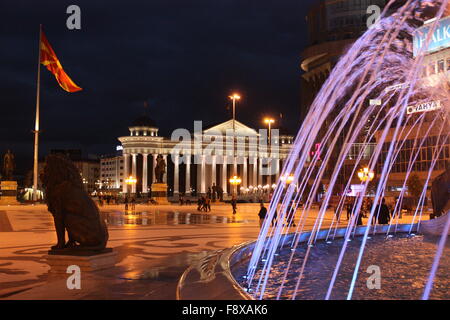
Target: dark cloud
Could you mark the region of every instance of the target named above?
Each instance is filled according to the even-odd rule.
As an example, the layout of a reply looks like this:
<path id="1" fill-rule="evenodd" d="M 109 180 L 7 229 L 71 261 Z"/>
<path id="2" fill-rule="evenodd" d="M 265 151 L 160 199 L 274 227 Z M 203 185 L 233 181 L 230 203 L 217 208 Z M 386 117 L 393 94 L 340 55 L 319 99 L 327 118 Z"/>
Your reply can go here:
<path id="1" fill-rule="evenodd" d="M 207 124 L 226 120 L 229 116 L 226 106 L 229 102 L 226 97 L 233 90 L 238 90 L 244 97 L 237 110 L 238 119 L 255 127 L 261 127 L 261 118 L 268 113 L 275 115 L 283 113 L 283 125 L 294 131 L 299 127 L 299 54 L 306 44 L 305 14 L 311 1 L 297 0 L 264 1 L 220 0 L 74 1 L 17 1 L 0 4 L 0 39 L 2 44 L 0 52 L 0 152 L 9 147 L 13 149 L 29 164 L 32 154 L 32 130 L 34 121 L 38 35 L 38 24 L 42 23 L 47 36 L 67 72 L 84 90 L 78 93 L 69 94 L 60 89 L 52 75 L 43 67 L 41 96 L 42 116 L 42 154 L 51 148 L 82 147 L 86 153 L 111 153 L 117 143 L 117 137 L 127 133 L 127 125 L 143 111 L 143 100 L 149 101 L 151 115 L 165 135 L 180 127 L 192 128 L 194 120 L 202 120 Z M 69 31 L 66 27 L 66 7 L 72 4 L 80 5 L 82 13 L 82 31 Z"/>

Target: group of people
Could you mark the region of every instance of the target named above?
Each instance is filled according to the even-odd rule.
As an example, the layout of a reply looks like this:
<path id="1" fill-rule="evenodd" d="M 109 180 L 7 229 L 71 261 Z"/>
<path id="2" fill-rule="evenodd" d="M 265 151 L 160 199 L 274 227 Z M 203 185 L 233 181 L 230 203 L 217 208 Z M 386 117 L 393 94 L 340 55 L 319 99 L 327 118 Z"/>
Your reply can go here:
<path id="1" fill-rule="evenodd" d="M 106 202 L 107 205 L 111 205 L 119 203 L 117 202 L 119 201 L 117 196 L 107 195 L 99 195 L 98 198 L 99 206 L 103 206 Z"/>
<path id="2" fill-rule="evenodd" d="M 125 211 L 132 210 L 130 211 L 134 211 L 135 209 L 135 207 L 136 201 L 134 197 L 131 197 L 131 199 L 127 196 L 126 195 L 124 202 L 125 207 Z"/>
<path id="3" fill-rule="evenodd" d="M 378 223 L 379 224 L 389 224 L 391 217 L 391 213 L 388 206 L 387 207 L 385 198 L 382 198 L 380 203 L 376 206 L 374 214 L 372 223 L 374 224 Z M 356 225 L 363 225 L 362 218 L 366 218 L 369 216 L 373 206 L 373 201 L 369 198 L 365 198 L 358 213 L 357 212 L 357 216 Z M 346 204 L 347 217 L 347 221 L 351 219 L 352 215 L 355 214 L 356 206 L 356 196 L 355 198 L 348 200 Z"/>
<path id="4" fill-rule="evenodd" d="M 199 211 L 210 212 L 211 210 L 211 199 L 208 197 L 202 196 L 198 198 L 197 206 L 198 204 L 197 210 Z"/>
<path id="5" fill-rule="evenodd" d="M 282 225 L 284 226 L 291 227 L 296 227 L 295 220 L 295 216 L 297 208 L 297 204 L 293 201 L 292 200 L 288 209 L 287 208 L 286 219 L 286 223 Z M 267 217 L 268 211 L 263 202 L 261 200 L 260 205 L 260 210 L 258 214 L 260 228 L 262 228 Z M 271 225 L 272 227 L 277 225 L 278 219 L 278 213 L 276 208 L 275 210 L 272 218 Z"/>

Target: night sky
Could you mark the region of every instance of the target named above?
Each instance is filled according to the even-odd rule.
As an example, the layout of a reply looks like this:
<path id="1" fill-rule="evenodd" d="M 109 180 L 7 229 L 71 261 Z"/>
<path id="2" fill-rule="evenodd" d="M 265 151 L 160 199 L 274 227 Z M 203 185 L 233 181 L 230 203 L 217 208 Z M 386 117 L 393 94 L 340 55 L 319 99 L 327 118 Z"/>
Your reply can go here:
<path id="1" fill-rule="evenodd" d="M 114 152 L 118 136 L 128 134 L 127 127 L 134 119 L 144 113 L 144 100 L 149 102 L 148 114 L 157 122 L 161 134 L 167 136 L 176 128 L 193 129 L 193 120 L 204 120 L 204 126 L 231 119 L 228 95 L 236 89 L 243 97 L 237 108 L 237 119 L 256 128 L 262 127 L 262 118 L 269 114 L 279 121 L 279 113 L 283 114 L 282 125 L 295 132 L 300 124 L 300 53 L 307 44 L 306 13 L 313 0 L 200 0 L 82 1 L 25 1 L 0 1 L 0 76 L 0 151 L 2 155 L 9 147 L 16 153 L 19 175 L 32 167 L 34 115 L 35 111 L 39 23 L 43 24 L 45 33 L 67 73 L 84 91 L 68 94 L 60 88 L 52 74 L 43 67 L 41 73 L 41 128 L 40 157 L 45 156 L 51 148 L 81 148 L 85 154 L 106 154 Z M 66 26 L 66 8 L 72 4 L 80 5 L 82 18 L 81 30 L 68 30 Z"/>

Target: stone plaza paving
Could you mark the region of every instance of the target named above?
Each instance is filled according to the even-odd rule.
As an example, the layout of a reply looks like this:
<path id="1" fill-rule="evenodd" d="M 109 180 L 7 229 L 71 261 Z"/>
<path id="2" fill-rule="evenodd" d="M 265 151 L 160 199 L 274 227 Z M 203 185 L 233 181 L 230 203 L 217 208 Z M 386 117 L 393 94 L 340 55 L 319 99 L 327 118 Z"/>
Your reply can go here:
<path id="1" fill-rule="evenodd" d="M 101 207 L 102 213 L 115 217 L 120 217 L 119 223 L 109 224 L 109 239 L 108 246 L 118 253 L 116 267 L 90 274 L 82 274 L 81 290 L 68 290 L 66 284 L 67 275 L 59 276 L 49 275 L 50 268 L 44 259 L 50 247 L 56 243 L 56 236 L 53 225 L 53 220 L 45 205 L 0 206 L 0 299 L 176 299 L 176 286 L 180 276 L 191 263 L 205 256 L 209 252 L 226 248 L 257 238 L 259 231 L 258 211 L 259 204 L 238 204 L 238 211 L 234 218 L 230 204 L 212 204 L 212 211 L 199 216 L 196 205 L 185 206 L 173 205 L 136 205 L 135 213 L 145 213 L 140 215 L 139 222 L 132 220 L 137 218 L 134 214 L 123 215 L 123 206 L 114 205 Z M 306 222 L 305 229 L 311 229 L 317 214 L 315 209 Z M 167 215 L 176 212 L 180 218 L 177 223 L 167 221 Z M 330 210 L 325 217 L 323 227 L 329 226 L 334 213 Z M 412 216 L 404 216 L 400 223 L 407 223 L 411 221 Z M 185 223 L 188 212 L 192 214 L 188 224 Z M 345 216 L 340 225 L 346 226 Z"/>

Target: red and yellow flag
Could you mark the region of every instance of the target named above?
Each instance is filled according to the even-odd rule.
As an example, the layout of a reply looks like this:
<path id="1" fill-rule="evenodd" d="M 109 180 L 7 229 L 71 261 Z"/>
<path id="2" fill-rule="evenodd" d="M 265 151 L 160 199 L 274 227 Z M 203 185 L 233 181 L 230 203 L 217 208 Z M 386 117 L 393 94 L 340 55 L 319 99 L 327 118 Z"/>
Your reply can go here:
<path id="1" fill-rule="evenodd" d="M 40 61 L 55 77 L 59 84 L 65 91 L 70 92 L 75 92 L 83 90 L 74 83 L 70 77 L 66 73 L 52 48 L 43 32 L 41 33 L 40 50 Z"/>

